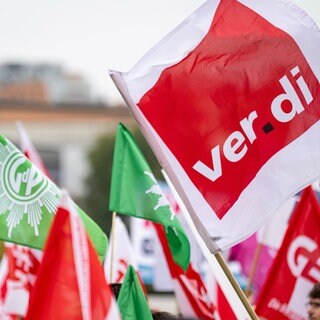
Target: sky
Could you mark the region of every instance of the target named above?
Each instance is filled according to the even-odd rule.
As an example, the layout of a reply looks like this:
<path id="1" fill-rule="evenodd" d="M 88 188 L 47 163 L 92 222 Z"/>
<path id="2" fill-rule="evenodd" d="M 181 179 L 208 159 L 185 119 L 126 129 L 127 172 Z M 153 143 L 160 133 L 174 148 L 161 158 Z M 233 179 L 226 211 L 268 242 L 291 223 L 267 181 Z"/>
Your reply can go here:
<path id="1" fill-rule="evenodd" d="M 147 51 L 205 1 L 203 0 L 64 0 L 0 0 L 0 62 L 52 63 L 61 65 L 68 71 L 82 74 L 89 82 L 95 95 L 101 99 L 111 104 L 118 104 L 123 102 L 121 97 L 108 74 L 109 69 L 128 71 Z M 320 0 L 293 0 L 303 9 L 320 25 Z"/>

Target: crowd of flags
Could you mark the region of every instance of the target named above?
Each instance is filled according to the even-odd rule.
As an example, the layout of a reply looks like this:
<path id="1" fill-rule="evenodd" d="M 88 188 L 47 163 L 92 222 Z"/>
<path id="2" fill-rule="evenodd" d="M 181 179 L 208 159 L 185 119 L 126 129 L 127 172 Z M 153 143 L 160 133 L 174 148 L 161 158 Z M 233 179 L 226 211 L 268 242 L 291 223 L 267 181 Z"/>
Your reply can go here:
<path id="1" fill-rule="evenodd" d="M 320 31 L 310 18 L 298 8 L 287 1 L 273 0 L 207 0 L 197 11 L 162 40 L 127 73 L 112 71 L 111 75 L 122 94 L 179 198 L 191 218 L 190 222 L 212 255 L 223 250 L 227 259 L 238 261 L 248 278 L 246 291 L 255 314 L 266 319 L 306 319 L 305 300 L 313 285 L 320 281 L 320 206 L 311 185 L 320 177 L 319 110 L 319 69 Z M 4 136 L 0 134 L 0 237 L 4 242 L 5 249 L 0 268 L 0 320 L 21 319 L 112 319 L 117 320 L 152 319 L 147 291 L 140 274 L 127 231 L 118 214 L 148 220 L 154 228 L 173 283 L 174 293 L 180 314 L 184 317 L 209 320 L 243 320 L 249 317 L 241 315 L 222 280 L 209 267 L 205 276 L 193 265 L 189 238 L 129 130 L 120 122 L 116 134 L 108 210 L 114 213 L 105 217 L 114 221 L 109 239 L 84 211 L 73 202 L 66 190 L 60 190 L 54 183 L 22 125 L 18 124 L 22 152 Z M 283 218 L 278 209 L 296 196 L 297 204 L 293 202 Z M 113 283 L 121 283 L 120 293 L 116 297 L 111 289 Z M 276 232 L 270 218 L 275 219 L 277 227 Z M 249 251 L 251 255 L 248 263 L 244 257 Z"/>
<path id="2" fill-rule="evenodd" d="M 148 294 L 140 275 L 138 265 L 127 229 L 119 216 L 115 216 L 109 243 L 103 263 L 99 257 L 85 228 L 79 212 L 66 191 L 62 191 L 44 248 L 39 250 L 5 241 L 5 253 L 1 262 L 0 275 L 0 311 L 1 319 L 18 319 L 22 316 L 27 319 L 59 318 L 68 319 L 82 318 L 87 319 L 144 319 L 153 319 L 147 300 Z M 275 258 L 270 258 L 270 268 L 253 302 L 256 306 L 256 312 L 267 319 L 289 319 L 305 315 L 304 299 L 314 283 L 319 281 L 320 208 L 313 189 L 309 187 L 303 191 L 298 204 L 286 225 L 285 236 Z M 153 209 L 153 215 L 144 217 L 141 210 L 139 218 L 151 220 L 161 245 L 164 257 L 172 279 L 175 297 L 182 316 L 197 319 L 238 319 L 231 304 L 209 269 L 205 278 L 193 266 L 192 262 L 187 261 L 185 271 L 178 258 L 175 261 L 166 230 L 167 225 L 173 221 L 178 225 L 184 241 L 189 241 L 174 212 L 174 219 L 170 218 L 173 211 L 168 200 L 161 202 L 168 208 L 162 222 L 160 213 L 155 219 L 158 198 L 165 197 L 158 184 L 156 184 L 156 193 L 152 195 L 148 213 Z M 136 199 L 130 204 L 125 200 L 117 202 L 128 207 L 110 205 L 116 212 L 137 216 L 138 199 L 151 196 L 147 191 L 156 183 L 154 178 L 148 180 L 151 172 L 150 167 L 139 169 L 139 158 L 145 166 L 145 161 L 133 137 L 123 125 L 119 124 L 116 140 L 122 139 L 120 155 L 126 154 L 126 174 L 130 175 L 131 170 L 135 171 L 134 181 L 144 181 L 146 169 L 148 184 L 141 188 L 125 189 L 126 198 L 133 191 Z M 115 298 L 108 284 L 123 283 L 119 297 Z M 24 152 L 32 159 L 32 153 L 37 154 L 30 141 Z M 236 255 L 230 250 L 230 259 L 237 259 Z M 176 240 L 176 249 L 181 250 L 181 243 Z M 138 154 L 134 163 L 129 162 Z M 242 255 L 246 254 L 246 249 L 242 249 Z M 60 304 L 68 307 L 57 308 Z M 179 233 L 174 233 L 175 237 L 179 238 Z M 24 131 L 24 140 L 28 138 Z M 257 241 L 252 247 L 257 248 Z M 127 138 L 123 138 L 124 130 Z M 119 187 L 118 182 L 113 186 Z M 115 153 L 119 151 L 116 146 Z"/>

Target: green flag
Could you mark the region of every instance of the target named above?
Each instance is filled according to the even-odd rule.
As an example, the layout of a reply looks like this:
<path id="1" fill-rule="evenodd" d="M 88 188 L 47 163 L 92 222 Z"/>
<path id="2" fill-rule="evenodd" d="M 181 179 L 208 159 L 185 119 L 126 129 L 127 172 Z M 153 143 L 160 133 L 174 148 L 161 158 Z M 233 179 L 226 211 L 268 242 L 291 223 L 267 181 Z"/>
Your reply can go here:
<path id="1" fill-rule="evenodd" d="M 116 137 L 112 171 L 111 186 L 109 205 L 109 210 L 128 215 L 153 221 L 162 224 L 166 230 L 166 234 L 169 245 L 174 261 L 186 271 L 190 258 L 190 245 L 187 237 L 180 223 L 174 213 L 168 201 L 162 192 L 156 180 L 153 175 L 149 166 L 129 131 L 121 124 L 119 124 Z"/>
<path id="2" fill-rule="evenodd" d="M 138 277 L 133 267 L 130 265 L 127 270 L 125 277 L 121 286 L 120 292 L 117 301 L 118 305 L 121 315 L 122 320 L 152 320 L 153 318 L 150 310 L 148 304 L 146 297 L 143 291 Z"/>
<path id="3" fill-rule="evenodd" d="M 58 204 L 61 192 L 59 188 L 39 170 L 7 139 L 2 135 L 0 135 L 0 239 L 11 242 L 38 249 L 42 249 L 46 240 L 50 226 Z M 87 232 L 101 260 L 103 259 L 106 251 L 107 241 L 107 237 L 102 231 L 80 208 L 75 205 L 81 217 Z"/>

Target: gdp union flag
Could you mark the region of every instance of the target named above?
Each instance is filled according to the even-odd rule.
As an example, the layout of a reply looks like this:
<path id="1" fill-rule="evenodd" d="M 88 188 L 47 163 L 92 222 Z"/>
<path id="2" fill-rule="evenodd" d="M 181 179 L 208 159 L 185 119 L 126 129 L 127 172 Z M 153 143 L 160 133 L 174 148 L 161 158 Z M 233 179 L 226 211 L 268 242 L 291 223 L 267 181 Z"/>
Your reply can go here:
<path id="1" fill-rule="evenodd" d="M 56 211 L 61 191 L 51 180 L 30 161 L 4 136 L 0 134 L 0 239 L 6 241 L 37 249 L 43 249 L 54 215 Z M 97 224 L 79 207 L 73 203 L 83 222 L 88 233 L 101 260 L 104 259 L 107 243 L 107 237 Z"/>
<path id="2" fill-rule="evenodd" d="M 244 239 L 257 230 L 279 207 L 284 201 L 318 178 L 320 171 L 320 125 L 319 121 L 320 35 L 319 29 L 308 15 L 289 1 L 279 0 L 209 0 L 153 48 L 127 74 L 111 70 L 110 75 L 121 92 L 145 136 L 190 213 L 198 230 L 204 238 L 215 237 L 218 248 L 225 249 Z"/>

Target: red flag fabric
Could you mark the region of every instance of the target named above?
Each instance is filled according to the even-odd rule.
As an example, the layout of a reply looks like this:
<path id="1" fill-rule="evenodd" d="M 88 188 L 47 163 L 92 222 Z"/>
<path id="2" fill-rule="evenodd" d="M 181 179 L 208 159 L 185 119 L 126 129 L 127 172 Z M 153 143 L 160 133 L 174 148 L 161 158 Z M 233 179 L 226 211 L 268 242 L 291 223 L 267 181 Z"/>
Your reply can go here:
<path id="1" fill-rule="evenodd" d="M 129 72 L 123 73 L 112 71 L 111 76 L 120 90 L 153 150 L 181 197 L 206 243 L 210 243 L 209 237 L 201 230 L 206 229 L 216 240 L 218 247 L 225 249 L 246 238 L 261 226 L 285 200 L 318 178 L 320 171 L 320 147 L 319 138 L 320 124 L 319 93 L 320 65 L 319 55 L 320 47 L 320 31 L 310 17 L 299 8 L 288 1 L 272 0 L 209 0 L 146 54 Z"/>
<path id="2" fill-rule="evenodd" d="M 225 319 L 232 320 L 237 320 L 237 319 L 231 307 L 229 302 L 226 298 L 219 285 L 217 283 L 217 304 L 216 302 L 217 310 L 221 320 Z"/>
<path id="3" fill-rule="evenodd" d="M 4 254 L 0 262 L 0 319 L 5 320 L 18 320 L 18 316 L 14 316 L 8 315 L 4 305 L 4 301 L 6 294 L 7 289 L 6 288 L 6 282 L 8 277 L 9 271 L 9 265 L 8 260 L 6 255 Z"/>
<path id="4" fill-rule="evenodd" d="M 106 319 L 113 320 L 120 319 L 117 310 L 113 296 L 105 280 L 103 270 L 96 253 L 84 230 L 82 223 L 69 198 L 63 193 L 45 248 L 34 289 L 31 296 L 29 308 L 26 318 L 27 320 L 48 319 L 61 319 L 70 320 L 81 319 L 85 320 L 102 319 Z"/>
<path id="5" fill-rule="evenodd" d="M 215 276 L 212 270 L 207 266 L 205 270 L 205 284 L 208 290 L 208 294 L 209 298 L 214 304 L 217 310 L 217 317 L 216 315 L 217 320 L 237 320 L 237 317 L 232 308 L 230 303 L 226 297 Z M 244 318 L 241 314 L 238 318 Z"/>
<path id="6" fill-rule="evenodd" d="M 27 311 L 29 301 L 29 297 L 34 285 L 39 267 L 42 254 L 40 251 L 13 244 L 5 243 L 5 257 L 1 265 L 1 275 L 2 273 L 0 284 L 1 296 L 3 311 L 7 316 L 10 316 L 14 319 L 19 316 L 25 316 Z"/>
<path id="7" fill-rule="evenodd" d="M 163 250 L 171 276 L 174 282 L 174 290 L 181 314 L 185 317 L 207 320 L 213 320 L 214 318 L 215 308 L 213 304 L 209 299 L 207 294 L 207 290 L 198 272 L 194 270 L 191 262 L 186 272 L 183 271 L 174 261 L 171 254 L 163 228 L 161 225 L 154 223 L 155 228 L 163 249 Z"/>
<path id="8" fill-rule="evenodd" d="M 320 208 L 316 198 L 311 187 L 307 187 L 304 191 L 291 219 L 282 244 L 275 258 L 257 301 L 256 310 L 257 314 L 267 319 L 288 320 L 300 320 L 307 319 L 306 306 L 308 293 L 311 289 L 314 283 L 320 282 Z"/>

